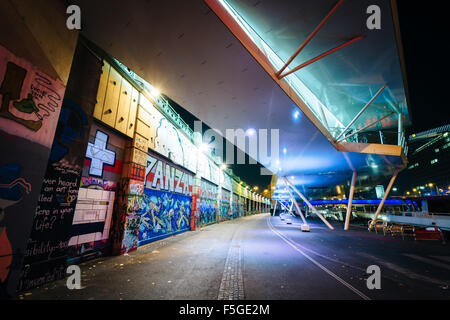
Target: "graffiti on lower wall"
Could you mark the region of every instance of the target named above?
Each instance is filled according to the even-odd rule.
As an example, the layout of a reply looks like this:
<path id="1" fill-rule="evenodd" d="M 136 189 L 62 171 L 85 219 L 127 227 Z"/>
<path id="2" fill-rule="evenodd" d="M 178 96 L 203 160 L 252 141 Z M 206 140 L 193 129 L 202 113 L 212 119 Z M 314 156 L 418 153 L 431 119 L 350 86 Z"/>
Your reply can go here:
<path id="1" fill-rule="evenodd" d="M 200 226 L 203 226 L 217 222 L 217 218 L 218 205 L 217 201 L 218 195 L 218 187 L 210 182 L 201 179 L 200 184 L 198 209 L 199 213 L 199 222 Z"/>
<path id="2" fill-rule="evenodd" d="M 189 230 L 190 226 L 191 206 L 192 198 L 188 196 L 157 190 L 145 189 L 143 197 L 143 206 L 140 215 L 140 220 L 138 244 L 141 245 L 171 235 Z"/>
<path id="3" fill-rule="evenodd" d="M 230 191 L 227 190 L 222 188 L 221 191 L 220 216 L 220 220 L 227 220 L 232 219 L 232 213 L 230 209 L 230 205 L 231 195 Z"/>
<path id="4" fill-rule="evenodd" d="M 24 256 L 26 252 L 27 242 L 33 220 L 35 210 L 56 127 L 57 120 L 60 113 L 65 87 L 60 80 L 53 80 L 29 62 L 19 57 L 0 45 L 0 149 L 2 153 L 0 160 L 0 299 L 14 296 L 20 278 Z"/>
<path id="5" fill-rule="evenodd" d="M 67 256 L 71 235 L 72 225 L 86 150 L 89 139 L 88 130 L 92 121 L 92 117 L 101 69 L 101 62 L 85 47 L 79 43 L 76 49 L 67 86 L 67 90 L 63 101 L 59 118 L 55 117 L 54 122 L 56 129 L 49 158 L 43 170 L 45 174 L 43 182 L 39 189 L 39 200 L 34 212 L 34 217 L 25 256 L 22 277 L 18 287 L 19 292 L 66 276 Z"/>

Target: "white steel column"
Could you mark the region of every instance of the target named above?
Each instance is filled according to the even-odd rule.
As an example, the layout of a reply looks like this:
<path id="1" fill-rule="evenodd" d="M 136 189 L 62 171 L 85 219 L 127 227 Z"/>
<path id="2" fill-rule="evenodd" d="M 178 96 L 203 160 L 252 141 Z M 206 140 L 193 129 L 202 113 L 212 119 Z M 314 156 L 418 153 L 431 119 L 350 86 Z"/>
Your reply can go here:
<path id="1" fill-rule="evenodd" d="M 400 112 L 398 115 L 398 145 L 402 146 L 402 134 L 403 130 L 402 115 Z"/>
<path id="2" fill-rule="evenodd" d="M 384 203 L 388 196 L 394 182 L 398 174 L 399 170 L 400 169 L 396 169 L 393 176 L 392 177 L 385 193 L 380 203 L 373 219 L 370 225 L 369 226 L 369 230 L 371 230 L 375 224 L 376 221 L 384 205 Z"/>
<path id="3" fill-rule="evenodd" d="M 311 204 L 308 200 L 303 194 L 299 192 L 295 186 L 289 182 L 289 180 L 285 177 L 283 177 L 285 183 L 292 187 L 295 192 L 303 199 L 315 214 L 332 230 L 334 230 L 334 227 L 319 213 L 315 207 L 311 205 Z M 288 186 L 288 191 L 290 192 L 289 188 Z"/>
<path id="4" fill-rule="evenodd" d="M 357 173 L 355 172 L 357 171 L 353 171 L 351 185 L 350 190 L 348 203 L 346 216 L 344 230 L 349 230 L 349 225 L 351 213 L 352 203 L 353 199 L 355 182 Z"/>
<path id="5" fill-rule="evenodd" d="M 297 211 L 301 217 L 302 221 L 303 221 L 304 225 L 308 226 L 308 225 L 304 216 L 301 210 L 298 206 L 297 201 L 296 203 L 295 198 L 292 193 L 290 189 L 289 190 L 289 186 L 285 180 L 286 187 L 289 193 Z"/>
<path id="6" fill-rule="evenodd" d="M 275 216 L 276 208 L 277 208 L 278 200 L 276 200 L 274 207 L 274 208 L 272 216 Z"/>

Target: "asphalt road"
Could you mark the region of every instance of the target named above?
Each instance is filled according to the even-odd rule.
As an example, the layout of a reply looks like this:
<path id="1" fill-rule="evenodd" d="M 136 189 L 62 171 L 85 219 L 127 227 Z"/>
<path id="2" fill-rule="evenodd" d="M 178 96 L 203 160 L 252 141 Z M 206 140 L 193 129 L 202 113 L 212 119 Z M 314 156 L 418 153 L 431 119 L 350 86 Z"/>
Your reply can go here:
<path id="1" fill-rule="evenodd" d="M 341 224 L 333 224 L 335 230 L 331 231 L 318 220 L 311 220 L 311 233 L 300 232 L 300 221 L 294 218 L 292 225 L 268 214 L 260 214 L 212 225 L 195 232 L 189 232 L 146 245 L 125 256 L 103 258 L 81 264 L 82 275 L 81 290 L 68 290 L 65 280 L 60 280 L 27 292 L 20 293 L 18 299 L 125 299 L 342 299 L 450 299 L 450 245 L 434 241 L 425 242 L 380 235 L 355 227 L 345 232 Z M 381 273 L 381 289 L 368 290 L 366 280 L 369 275 L 365 272 L 370 265 L 379 265 Z"/>

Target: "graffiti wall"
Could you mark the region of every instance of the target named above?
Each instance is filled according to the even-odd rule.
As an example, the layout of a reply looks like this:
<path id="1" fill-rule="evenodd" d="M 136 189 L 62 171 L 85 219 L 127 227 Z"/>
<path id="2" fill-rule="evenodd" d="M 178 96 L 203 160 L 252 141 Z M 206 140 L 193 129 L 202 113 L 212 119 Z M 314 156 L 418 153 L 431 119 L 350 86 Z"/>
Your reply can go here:
<path id="1" fill-rule="evenodd" d="M 147 162 L 145 180 L 145 187 L 142 199 L 142 206 L 139 214 L 139 220 L 138 245 L 142 245 L 152 241 L 178 233 L 190 230 L 191 207 L 192 208 L 193 175 L 186 170 L 171 163 L 159 156 L 151 152 L 147 156 Z"/>
<path id="2" fill-rule="evenodd" d="M 138 245 L 142 245 L 165 237 L 190 230 L 191 202 L 191 197 L 180 194 L 172 193 L 159 190 L 145 189 L 143 199 L 143 208 L 140 214 L 140 221 Z"/>
<path id="3" fill-rule="evenodd" d="M 90 129 L 90 135 L 88 145 L 86 150 L 83 169 L 70 239 L 69 243 L 68 258 L 71 263 L 81 260 L 85 260 L 101 256 L 105 254 L 108 248 L 109 242 L 108 242 L 117 185 L 120 180 L 122 171 L 125 154 L 125 146 L 126 140 L 111 130 L 93 123 Z"/>
<path id="4" fill-rule="evenodd" d="M 223 188 L 221 190 L 220 216 L 219 217 L 221 221 L 226 220 L 232 219 L 232 212 L 230 206 L 231 196 L 231 192 Z"/>
<path id="5" fill-rule="evenodd" d="M 46 167 L 42 170 L 45 174 L 42 186 L 38 189 L 40 194 L 38 203 L 34 213 L 34 219 L 25 256 L 22 279 L 19 285 L 19 290 L 25 290 L 66 276 L 66 262 L 69 243 L 71 237 L 72 225 L 88 140 L 92 112 L 94 108 L 98 83 L 101 70 L 101 62 L 83 46 L 79 44 L 76 50 L 59 118 L 54 119 L 57 126 L 49 158 Z"/>
<path id="6" fill-rule="evenodd" d="M 239 216 L 244 216 L 246 215 L 245 208 L 244 210 L 245 206 L 245 198 L 241 196 L 239 198 Z"/>
<path id="7" fill-rule="evenodd" d="M 232 213 L 233 219 L 238 218 L 239 216 L 239 196 L 235 193 L 233 193 L 232 198 Z"/>
<path id="8" fill-rule="evenodd" d="M 152 103 L 143 96 L 141 96 L 141 103 L 150 114 L 150 148 L 162 155 L 168 158 L 176 164 L 181 166 L 195 173 L 197 169 L 197 158 L 198 150 L 188 137 L 165 117 L 162 113 L 155 108 Z"/>
<path id="9" fill-rule="evenodd" d="M 217 222 L 218 202 L 217 204 L 218 192 L 218 187 L 210 182 L 201 179 L 200 184 L 199 210 L 199 222 L 200 226 L 203 226 Z"/>
<path id="10" fill-rule="evenodd" d="M 0 161 L 0 299 L 14 296 L 21 273 L 23 261 L 26 251 L 28 236 L 32 227 L 34 213 L 39 196 L 43 178 L 54 135 L 57 121 L 61 109 L 65 88 L 61 81 L 52 79 L 43 73 L 29 62 L 16 56 L 5 48 L 0 46 L 0 147 L 2 154 Z"/>

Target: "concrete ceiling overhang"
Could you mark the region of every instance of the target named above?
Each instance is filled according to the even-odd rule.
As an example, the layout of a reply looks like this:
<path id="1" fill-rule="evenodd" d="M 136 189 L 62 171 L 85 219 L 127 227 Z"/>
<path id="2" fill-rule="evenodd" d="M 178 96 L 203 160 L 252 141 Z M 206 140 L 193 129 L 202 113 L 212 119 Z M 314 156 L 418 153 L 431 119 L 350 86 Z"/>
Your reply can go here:
<path id="1" fill-rule="evenodd" d="M 399 155 L 346 152 L 339 152 L 302 111 L 294 120 L 293 113 L 299 110 L 291 99 L 202 0 L 140 1 L 127 2 L 116 0 L 105 2 L 101 7 L 96 1 L 80 0 L 73 2 L 82 8 L 82 32 L 85 36 L 211 127 L 224 133 L 226 129 L 279 129 L 280 149 L 280 163 L 270 167 L 280 175 L 293 176 L 295 184 L 308 190 L 348 182 L 353 169 L 358 170 L 360 179 L 384 178 L 390 175 L 396 167 L 404 165 Z M 286 153 L 281 152 L 286 147 Z"/>

